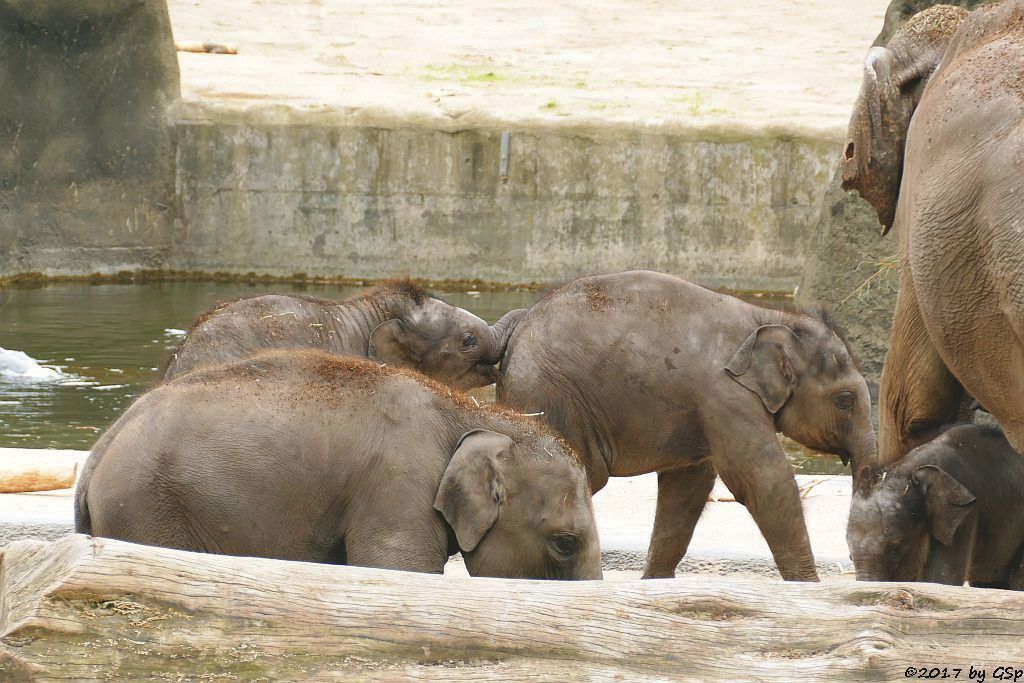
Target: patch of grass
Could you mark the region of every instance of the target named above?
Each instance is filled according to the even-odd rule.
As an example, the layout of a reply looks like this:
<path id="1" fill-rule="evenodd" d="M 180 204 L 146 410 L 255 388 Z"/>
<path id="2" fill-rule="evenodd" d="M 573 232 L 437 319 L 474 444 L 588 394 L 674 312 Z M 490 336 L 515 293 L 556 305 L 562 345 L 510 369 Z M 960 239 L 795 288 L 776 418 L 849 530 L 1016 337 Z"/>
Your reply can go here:
<path id="1" fill-rule="evenodd" d="M 840 306 L 844 305 L 851 299 L 855 297 L 861 299 L 870 291 L 875 287 L 882 283 L 887 282 L 890 276 L 894 276 L 899 267 L 899 259 L 897 254 L 893 254 L 876 261 L 869 264 L 862 263 L 861 265 L 871 265 L 874 270 L 868 277 L 840 302 Z"/>
<path id="2" fill-rule="evenodd" d="M 699 116 L 720 115 L 730 113 L 726 109 L 719 107 L 707 107 L 707 96 L 703 93 L 698 91 L 678 95 L 672 98 L 672 102 L 683 104 L 690 115 L 695 117 Z"/>
<path id="3" fill-rule="evenodd" d="M 489 67 L 456 64 L 444 65 L 429 64 L 424 68 L 425 73 L 420 76 L 423 80 L 453 80 L 465 83 L 493 83 L 509 81 L 509 77 Z"/>
<path id="4" fill-rule="evenodd" d="M 556 101 L 555 100 L 551 100 L 541 106 L 541 109 L 554 109 L 558 106 Z"/>

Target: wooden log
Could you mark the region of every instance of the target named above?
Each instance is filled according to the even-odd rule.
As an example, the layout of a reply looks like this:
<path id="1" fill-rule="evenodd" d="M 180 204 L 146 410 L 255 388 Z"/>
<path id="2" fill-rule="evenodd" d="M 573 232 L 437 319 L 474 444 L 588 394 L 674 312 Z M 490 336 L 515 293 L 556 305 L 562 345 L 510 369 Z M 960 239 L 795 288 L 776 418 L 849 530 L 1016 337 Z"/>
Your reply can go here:
<path id="1" fill-rule="evenodd" d="M 237 45 L 220 43 L 193 41 L 175 41 L 175 49 L 180 52 L 186 52 L 216 54 L 225 54 L 234 55 L 238 53 L 238 49 Z"/>
<path id="2" fill-rule="evenodd" d="M 817 584 L 701 576 L 673 580 L 569 583 L 448 577 L 269 560 L 195 554 L 72 535 L 57 542 L 18 541 L 0 552 L 0 678 L 29 677 L 40 680 L 239 678 L 246 680 L 327 678 L 341 680 L 574 680 L 591 678 L 633 680 L 903 680 L 908 667 L 961 667 L 966 681 L 968 666 L 992 668 L 1002 665 L 1024 666 L 1024 594 L 923 584 L 874 584 L 845 581 Z"/>
<path id="3" fill-rule="evenodd" d="M 65 456 L 50 455 L 41 451 L 36 453 L 23 455 L 6 455 L 0 459 L 0 493 L 18 493 L 57 490 L 73 487 L 79 465 L 75 459 Z"/>

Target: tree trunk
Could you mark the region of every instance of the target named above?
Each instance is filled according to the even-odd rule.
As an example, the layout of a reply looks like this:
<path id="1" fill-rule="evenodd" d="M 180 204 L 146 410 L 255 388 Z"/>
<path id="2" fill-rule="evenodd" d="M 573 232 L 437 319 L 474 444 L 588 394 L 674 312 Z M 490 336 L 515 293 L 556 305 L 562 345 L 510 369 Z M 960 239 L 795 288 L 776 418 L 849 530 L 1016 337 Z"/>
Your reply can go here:
<path id="1" fill-rule="evenodd" d="M 17 493 L 54 490 L 70 488 L 74 485 L 77 469 L 77 461 L 66 456 L 47 455 L 43 452 L 30 455 L 5 455 L 0 461 L 0 493 Z"/>
<path id="2" fill-rule="evenodd" d="M 589 678 L 635 680 L 902 680 L 908 667 L 964 669 L 959 678 L 967 680 L 969 666 L 987 668 L 989 681 L 996 666 L 1024 664 L 1024 594 L 923 584 L 878 584 L 847 582 L 804 584 L 704 576 L 673 580 L 567 583 L 457 578 L 259 559 L 195 554 L 72 535 L 57 542 L 19 541 L 6 546 L 0 558 L 0 678 L 31 677 L 37 679 L 158 678 L 321 679 L 561 680 Z"/>

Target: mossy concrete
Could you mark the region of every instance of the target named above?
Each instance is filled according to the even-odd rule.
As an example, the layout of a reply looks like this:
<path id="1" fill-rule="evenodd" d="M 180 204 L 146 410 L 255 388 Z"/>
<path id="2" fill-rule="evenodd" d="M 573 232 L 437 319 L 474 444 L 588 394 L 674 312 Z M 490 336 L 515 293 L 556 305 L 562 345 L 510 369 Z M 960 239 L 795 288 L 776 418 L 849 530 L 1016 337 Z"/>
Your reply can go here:
<path id="1" fill-rule="evenodd" d="M 179 97 L 179 71 L 164 0 L 67 0 L 0 0 L 0 174 L 0 272 L 106 270 L 158 263 L 165 255 L 172 237 L 174 146 L 167 116 L 168 106 Z"/>
<path id="2" fill-rule="evenodd" d="M 792 289 L 801 278 L 805 250 L 839 146 L 837 141 L 764 136 L 732 137 L 713 131 L 646 131 L 623 127 L 510 129 L 506 175 L 501 172 L 501 128 L 445 131 L 426 127 L 333 126 L 322 122 L 254 123 L 208 119 L 179 121 L 175 128 L 178 151 L 176 183 L 182 228 L 168 261 L 177 269 L 285 274 L 295 272 L 363 278 L 405 274 L 434 279 L 478 278 L 486 281 L 520 283 L 555 280 L 591 272 L 647 268 L 679 274 L 713 286 L 747 289 Z"/>

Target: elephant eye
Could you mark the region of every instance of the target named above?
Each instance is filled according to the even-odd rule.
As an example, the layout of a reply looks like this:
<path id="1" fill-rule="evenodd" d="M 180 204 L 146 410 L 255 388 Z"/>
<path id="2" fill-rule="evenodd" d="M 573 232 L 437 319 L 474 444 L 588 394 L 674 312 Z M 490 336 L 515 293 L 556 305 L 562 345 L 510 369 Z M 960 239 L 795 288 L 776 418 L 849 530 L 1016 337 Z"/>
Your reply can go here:
<path id="1" fill-rule="evenodd" d="M 569 534 L 560 534 L 553 537 L 550 541 L 551 546 L 559 556 L 566 557 L 570 557 L 576 554 L 579 548 L 579 541 L 576 537 Z"/>
<path id="2" fill-rule="evenodd" d="M 848 411 L 853 407 L 854 399 L 852 393 L 844 391 L 837 396 L 835 400 L 835 404 L 838 409 L 844 411 Z"/>
<path id="3" fill-rule="evenodd" d="M 478 342 L 477 337 L 471 333 L 465 333 L 462 338 L 462 344 L 463 348 L 470 348 L 476 346 Z"/>

